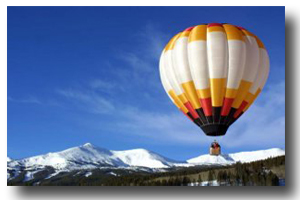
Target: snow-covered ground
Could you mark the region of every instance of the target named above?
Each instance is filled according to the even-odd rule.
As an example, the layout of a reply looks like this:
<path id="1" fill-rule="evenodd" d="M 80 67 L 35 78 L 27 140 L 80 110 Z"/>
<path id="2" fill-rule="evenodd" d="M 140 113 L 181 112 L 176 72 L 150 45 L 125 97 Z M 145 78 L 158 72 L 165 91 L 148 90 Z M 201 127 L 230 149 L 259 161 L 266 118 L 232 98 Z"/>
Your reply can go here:
<path id="1" fill-rule="evenodd" d="M 83 176 L 88 177 L 92 175 L 92 172 L 88 172 Z"/>
<path id="2" fill-rule="evenodd" d="M 113 172 L 109 172 L 108 174 L 114 176 L 119 176 L 119 175 Z"/>
<path id="3" fill-rule="evenodd" d="M 219 182 L 216 180 L 212 180 L 214 181 L 209 181 L 197 182 L 193 182 L 188 184 L 188 186 L 220 186 Z"/>

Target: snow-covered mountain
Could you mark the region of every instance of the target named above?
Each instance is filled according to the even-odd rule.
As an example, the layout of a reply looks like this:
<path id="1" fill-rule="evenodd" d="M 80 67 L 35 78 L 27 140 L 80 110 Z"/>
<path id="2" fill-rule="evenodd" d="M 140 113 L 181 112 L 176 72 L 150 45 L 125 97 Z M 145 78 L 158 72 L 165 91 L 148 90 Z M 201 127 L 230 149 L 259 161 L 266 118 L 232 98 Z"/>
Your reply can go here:
<path id="1" fill-rule="evenodd" d="M 68 149 L 63 151 L 36 156 L 18 160 L 9 161 L 8 166 L 12 168 L 16 166 L 22 166 L 26 168 L 39 167 L 46 166 L 50 166 L 58 170 L 64 170 L 87 169 L 103 167 L 134 167 L 163 168 L 167 168 L 176 165 L 176 163 L 180 164 L 181 163 L 166 158 L 155 153 L 144 149 L 137 149 L 121 151 L 114 151 L 96 147 L 89 143 L 88 143 L 81 146 Z"/>
<path id="2" fill-rule="evenodd" d="M 217 156 L 206 155 L 202 155 L 198 157 L 187 160 L 188 163 L 193 164 L 232 164 L 239 161 L 243 163 L 247 162 L 251 162 L 259 160 L 263 160 L 271 157 L 275 157 L 285 155 L 285 151 L 281 149 L 277 148 L 271 148 L 273 149 L 255 151 L 243 152 L 228 154 L 224 154 Z"/>
<path id="3" fill-rule="evenodd" d="M 244 152 L 229 154 L 225 154 L 217 156 L 204 155 L 184 161 L 175 161 L 162 156 L 156 153 L 143 149 L 137 149 L 121 151 L 114 151 L 96 147 L 89 143 L 80 146 L 67 149 L 63 151 L 36 156 L 18 160 L 14 160 L 8 157 L 7 158 L 7 178 L 12 179 L 25 172 L 25 179 L 30 180 L 39 172 L 43 171 L 48 167 L 52 167 L 53 169 L 48 178 L 52 177 L 62 172 L 68 172 L 76 170 L 87 171 L 93 169 L 118 169 L 143 170 L 148 169 L 154 171 L 162 171 L 162 170 L 174 167 L 187 167 L 201 165 L 225 165 L 232 164 L 238 161 L 243 162 L 250 162 L 258 160 L 262 160 L 271 157 L 275 157 L 285 155 L 285 151 L 280 149 L 273 149 L 249 152 Z"/>
<path id="4" fill-rule="evenodd" d="M 119 159 L 128 166 L 136 166 L 152 168 L 166 168 L 174 166 L 178 164 L 180 164 L 180 162 L 169 159 L 162 156 L 156 153 L 143 149 L 132 149 L 134 150 L 116 151 L 111 151 L 113 154 L 113 156 Z"/>

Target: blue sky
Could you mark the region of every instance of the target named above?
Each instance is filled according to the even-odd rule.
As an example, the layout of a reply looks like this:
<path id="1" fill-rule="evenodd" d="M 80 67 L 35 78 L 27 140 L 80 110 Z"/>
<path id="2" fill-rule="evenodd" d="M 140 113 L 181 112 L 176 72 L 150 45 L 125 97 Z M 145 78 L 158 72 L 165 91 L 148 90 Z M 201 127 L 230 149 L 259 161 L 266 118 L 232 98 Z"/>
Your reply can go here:
<path id="1" fill-rule="evenodd" d="M 213 138 L 205 136 L 200 129 L 183 116 L 169 100 L 160 83 L 158 68 L 159 56 L 164 46 L 173 35 L 188 27 L 202 23 L 217 22 L 226 22 L 244 27 L 260 37 L 269 52 L 271 67 L 269 79 L 262 93 L 252 107 L 232 126 L 224 137 L 218 138 L 225 152 L 232 152 L 270 148 L 274 147 L 285 148 L 285 7 L 8 7 L 8 90 L 7 94 L 8 118 L 8 157 L 21 158 L 60 150 L 90 142 L 97 146 L 115 150 L 138 148 L 145 148 L 177 160 L 184 160 L 207 152 L 209 145 Z"/>

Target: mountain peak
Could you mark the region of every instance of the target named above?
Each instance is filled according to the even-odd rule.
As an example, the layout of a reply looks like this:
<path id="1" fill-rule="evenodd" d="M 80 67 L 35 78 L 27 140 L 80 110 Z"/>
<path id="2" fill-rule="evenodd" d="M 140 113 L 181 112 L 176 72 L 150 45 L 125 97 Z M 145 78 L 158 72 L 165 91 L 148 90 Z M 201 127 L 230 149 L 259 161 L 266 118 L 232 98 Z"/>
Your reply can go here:
<path id="1" fill-rule="evenodd" d="M 85 143 L 84 145 L 81 146 L 86 147 L 94 147 L 91 143 L 87 142 L 89 143 Z"/>

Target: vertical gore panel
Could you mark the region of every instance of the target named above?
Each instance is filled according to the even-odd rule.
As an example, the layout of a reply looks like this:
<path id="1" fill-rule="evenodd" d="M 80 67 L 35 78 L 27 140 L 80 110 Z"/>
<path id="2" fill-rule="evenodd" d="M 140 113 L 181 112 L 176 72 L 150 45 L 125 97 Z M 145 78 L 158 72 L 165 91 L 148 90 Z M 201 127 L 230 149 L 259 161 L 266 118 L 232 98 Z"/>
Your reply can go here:
<path id="1" fill-rule="evenodd" d="M 223 104 L 223 100 L 225 93 L 227 76 L 228 64 L 228 50 L 227 39 L 224 28 L 223 28 L 222 24 L 213 23 L 208 25 L 207 32 L 207 44 L 208 64 L 210 83 L 211 93 L 212 105 L 213 123 L 219 123 L 221 110 Z"/>
<path id="2" fill-rule="evenodd" d="M 201 103 L 197 95 L 196 88 L 195 88 L 190 69 L 188 57 L 188 39 L 190 32 L 191 29 L 187 29 L 180 34 L 179 38 L 175 42 L 173 58 L 174 63 L 173 68 L 175 72 L 177 79 L 180 83 L 182 88 L 186 95 L 186 96 L 191 104 L 198 114 L 202 122 L 205 124 L 207 123 L 205 116 L 201 107 Z"/>
<path id="3" fill-rule="evenodd" d="M 226 91 L 225 96 L 224 103 L 221 114 L 222 116 L 226 116 L 228 115 L 230 111 L 231 105 L 234 101 L 235 97 L 236 99 L 238 95 L 238 89 L 241 79 L 243 75 L 245 64 L 246 50 L 245 39 L 243 33 L 239 29 L 232 25 L 226 24 L 222 26 L 224 27 L 228 42 L 228 73 Z"/>
<path id="4" fill-rule="evenodd" d="M 188 42 L 188 52 L 189 64 L 197 95 L 198 99 L 201 103 L 202 109 L 207 120 L 210 124 L 212 122 L 211 118 L 212 112 L 210 88 L 208 67 L 207 54 L 207 25 L 200 25 L 195 27 L 194 27 L 189 36 Z"/>

